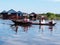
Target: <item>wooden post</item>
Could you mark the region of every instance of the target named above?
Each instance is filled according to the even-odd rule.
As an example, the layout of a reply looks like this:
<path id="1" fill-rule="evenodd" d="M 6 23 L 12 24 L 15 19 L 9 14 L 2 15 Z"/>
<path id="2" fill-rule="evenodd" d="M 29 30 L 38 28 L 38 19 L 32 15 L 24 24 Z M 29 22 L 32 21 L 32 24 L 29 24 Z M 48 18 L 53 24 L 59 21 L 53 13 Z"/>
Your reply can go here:
<path id="1" fill-rule="evenodd" d="M 15 20 L 18 20 L 18 13 L 17 15 L 17 19 Z"/>

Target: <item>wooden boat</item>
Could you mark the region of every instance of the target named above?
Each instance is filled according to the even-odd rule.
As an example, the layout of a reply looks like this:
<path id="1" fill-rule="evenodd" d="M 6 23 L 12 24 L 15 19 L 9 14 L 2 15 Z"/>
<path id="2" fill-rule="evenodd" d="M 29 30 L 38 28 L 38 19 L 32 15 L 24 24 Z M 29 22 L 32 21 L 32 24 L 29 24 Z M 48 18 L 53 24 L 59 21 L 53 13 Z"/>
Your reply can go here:
<path id="1" fill-rule="evenodd" d="M 44 25 L 53 26 L 57 23 L 52 24 L 46 23 L 42 24 L 38 22 L 39 23 L 35 22 L 26 22 L 19 20 L 11 20 L 17 25 Z"/>
<path id="2" fill-rule="evenodd" d="M 22 20 L 12 20 L 15 24 L 16 25 L 20 25 L 29 26 L 33 23 L 31 22 L 26 22 Z"/>

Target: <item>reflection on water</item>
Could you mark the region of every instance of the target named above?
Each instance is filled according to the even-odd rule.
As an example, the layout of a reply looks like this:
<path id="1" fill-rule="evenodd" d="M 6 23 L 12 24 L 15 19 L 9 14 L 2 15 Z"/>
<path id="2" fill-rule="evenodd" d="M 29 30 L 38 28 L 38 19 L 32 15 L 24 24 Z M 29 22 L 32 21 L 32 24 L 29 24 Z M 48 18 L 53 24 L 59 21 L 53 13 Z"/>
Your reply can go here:
<path id="1" fill-rule="evenodd" d="M 50 31 L 52 32 L 53 30 L 53 26 L 49 26 Z"/>
<path id="2" fill-rule="evenodd" d="M 39 30 L 40 28 L 43 33 L 44 27 L 43 25 L 39 25 Z"/>
<path id="3" fill-rule="evenodd" d="M 23 27 L 24 32 L 27 32 L 28 30 L 28 26 L 24 26 L 26 27 Z"/>
<path id="4" fill-rule="evenodd" d="M 18 30 L 18 28 L 19 26 L 22 27 L 22 28 L 24 32 L 28 32 L 29 28 L 33 26 L 24 26 L 26 25 L 23 26 L 18 25 L 15 25 L 11 26 L 17 34 Z M 46 30 L 45 27 L 46 29 L 45 25 L 38 25 L 39 27 L 39 33 L 41 31 L 43 34 L 44 30 Z M 53 26 L 48 26 L 47 28 L 49 29 L 52 34 L 53 28 Z"/>
<path id="5" fill-rule="evenodd" d="M 60 20 L 59 22 L 58 20 L 56 26 L 51 26 L 37 25 L 27 26 L 23 26 L 15 25 L 15 26 L 11 24 L 15 24 L 11 21 L 7 20 L 0 20 L 0 45 L 60 45 L 60 29 L 59 31 L 60 27 L 59 28 L 60 24 L 60 22 L 59 24 Z M 59 25 L 59 26 L 58 27 L 58 25 Z M 26 32 L 27 32 L 27 33 L 26 34 Z"/>
<path id="6" fill-rule="evenodd" d="M 47 28 L 43 25 L 39 25 L 39 29 L 41 30 L 38 31 L 42 31 L 43 34 L 44 30 L 47 30 L 44 28 Z M 51 34 L 52 33 L 54 26 L 48 26 L 49 27 L 47 27 L 49 31 L 50 29 Z"/>
<path id="7" fill-rule="evenodd" d="M 17 33 L 18 32 L 18 28 L 19 26 L 23 28 L 22 29 L 25 31 L 23 32 L 27 32 L 29 30 L 27 29 L 31 27 L 32 26 L 28 26 L 24 25 L 25 26 L 21 25 L 22 26 L 18 25 L 13 25 L 10 27 L 14 29 L 15 26 L 15 30 L 13 30 Z"/>

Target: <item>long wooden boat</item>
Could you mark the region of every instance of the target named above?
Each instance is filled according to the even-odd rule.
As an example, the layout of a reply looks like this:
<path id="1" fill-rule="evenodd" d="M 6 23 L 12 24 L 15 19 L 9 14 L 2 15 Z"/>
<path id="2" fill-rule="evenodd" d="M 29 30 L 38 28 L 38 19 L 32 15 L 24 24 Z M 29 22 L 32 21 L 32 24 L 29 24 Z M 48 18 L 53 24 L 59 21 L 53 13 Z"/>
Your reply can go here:
<path id="1" fill-rule="evenodd" d="M 33 23 L 31 22 L 26 22 L 22 20 L 12 20 L 16 25 L 20 25 L 29 26 Z"/>
<path id="2" fill-rule="evenodd" d="M 53 26 L 57 23 L 51 24 L 47 23 L 41 24 L 43 23 L 31 23 L 34 25 L 44 25 Z"/>
<path id="3" fill-rule="evenodd" d="M 35 22 L 26 22 L 18 20 L 12 20 L 15 24 L 20 25 L 44 25 L 53 26 L 57 23 L 52 24 L 46 23 L 43 24 Z"/>

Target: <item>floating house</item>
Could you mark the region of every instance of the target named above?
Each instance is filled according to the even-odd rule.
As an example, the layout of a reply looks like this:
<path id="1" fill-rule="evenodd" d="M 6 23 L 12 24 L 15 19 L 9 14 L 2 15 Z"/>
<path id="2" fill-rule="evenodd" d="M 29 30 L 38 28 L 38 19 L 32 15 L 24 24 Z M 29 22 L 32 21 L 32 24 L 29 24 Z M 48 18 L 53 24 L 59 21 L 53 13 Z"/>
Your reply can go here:
<path id="1" fill-rule="evenodd" d="M 32 19 L 36 19 L 37 15 L 37 14 L 33 12 L 29 14 L 29 18 Z"/>
<path id="2" fill-rule="evenodd" d="M 16 12 L 16 11 L 12 9 L 8 11 L 9 19 L 22 19 L 23 13 L 20 11 Z"/>
<path id="3" fill-rule="evenodd" d="M 7 15 L 8 15 L 7 11 L 3 10 L 5 11 L 2 11 L 0 14 L 1 14 L 3 19 L 8 19 Z"/>
<path id="4" fill-rule="evenodd" d="M 24 14 L 20 11 L 16 12 L 15 10 L 11 9 L 9 11 L 5 11 L 5 10 L 1 12 L 1 14 L 4 20 L 5 19 L 21 19 L 23 15 Z"/>
<path id="5" fill-rule="evenodd" d="M 2 16 L 3 17 L 1 13 L 0 12 L 0 17 L 2 20 Z"/>
<path id="6" fill-rule="evenodd" d="M 29 14 L 27 13 L 23 13 L 23 18 L 27 17 L 28 18 L 29 18 Z"/>
<path id="7" fill-rule="evenodd" d="M 23 13 L 20 11 L 17 12 L 18 19 L 22 19 L 23 17 Z"/>
<path id="8" fill-rule="evenodd" d="M 8 16 L 7 14 L 8 18 L 9 19 L 16 19 L 17 18 L 16 15 L 17 17 L 17 12 L 14 10 L 12 9 L 8 11 Z"/>

